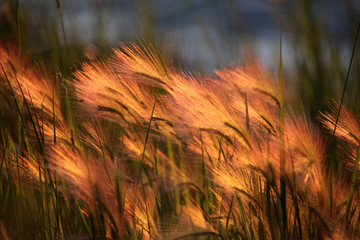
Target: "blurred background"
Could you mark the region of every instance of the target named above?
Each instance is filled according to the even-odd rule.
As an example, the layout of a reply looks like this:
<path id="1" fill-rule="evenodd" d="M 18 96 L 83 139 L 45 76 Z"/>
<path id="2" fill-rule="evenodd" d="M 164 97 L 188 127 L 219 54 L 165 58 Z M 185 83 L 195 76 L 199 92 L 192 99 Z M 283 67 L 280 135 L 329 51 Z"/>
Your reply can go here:
<path id="1" fill-rule="evenodd" d="M 102 0 L 0 0 L 0 43 L 9 48 L 17 48 L 22 53 L 27 53 L 33 60 L 45 62 L 49 67 L 59 66 L 65 77 L 71 78 L 71 72 L 83 61 L 91 57 L 105 57 L 111 54 L 111 49 L 118 46 L 120 42 L 148 42 L 156 45 L 175 67 L 189 71 L 212 73 L 214 69 L 230 65 L 244 65 L 247 59 L 256 58 L 270 70 L 274 77 L 278 76 L 280 60 L 280 37 L 282 32 L 283 69 L 286 83 L 286 93 L 289 97 L 289 105 L 304 106 L 305 112 L 311 116 L 315 115 L 327 105 L 331 99 L 340 100 L 353 47 L 360 14 L 360 0 Z M 345 100 L 354 109 L 359 100 L 360 53 L 357 47 Z"/>

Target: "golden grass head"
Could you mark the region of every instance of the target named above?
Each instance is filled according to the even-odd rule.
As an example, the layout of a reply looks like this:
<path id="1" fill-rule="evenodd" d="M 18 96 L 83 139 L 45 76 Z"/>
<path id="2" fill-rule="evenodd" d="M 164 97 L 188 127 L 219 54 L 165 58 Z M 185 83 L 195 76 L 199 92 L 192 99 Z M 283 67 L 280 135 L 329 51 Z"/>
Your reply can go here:
<path id="1" fill-rule="evenodd" d="M 320 189 L 323 184 L 324 183 L 316 181 L 322 181 L 322 174 L 325 163 L 326 154 L 325 149 L 325 144 L 322 136 L 317 128 L 306 122 L 307 121 L 294 116 L 287 116 L 285 124 L 285 132 L 286 140 L 288 144 L 289 158 L 287 165 L 290 173 L 292 170 L 298 174 L 299 180 L 303 181 L 313 189 Z"/>
<path id="2" fill-rule="evenodd" d="M 346 107 L 342 106 L 338 121 L 336 128 L 335 135 L 340 138 L 347 141 L 356 144 L 354 145 L 359 145 L 360 141 L 360 128 L 359 121 L 355 114 L 348 110 Z M 331 131 L 334 130 L 339 108 L 339 103 L 333 102 L 330 106 L 330 111 L 321 113 L 319 118 L 323 125 Z"/>
<path id="3" fill-rule="evenodd" d="M 279 85 L 269 73 L 264 69 L 259 62 L 252 60 L 244 67 L 238 67 L 226 68 L 219 70 L 215 71 L 216 75 L 221 79 L 227 84 L 225 87 L 228 90 L 232 92 L 237 91 L 241 93 L 256 94 L 258 98 L 262 99 L 264 101 L 269 104 L 274 105 L 280 106 L 280 99 L 278 98 L 280 89 Z"/>
<path id="4" fill-rule="evenodd" d="M 83 65 L 82 70 L 75 73 L 76 80 L 75 85 L 77 96 L 80 100 L 84 110 L 89 113 L 94 114 L 102 118 L 108 119 L 123 124 L 131 123 L 140 124 L 150 119 L 152 108 L 155 103 L 155 97 L 148 84 L 152 86 L 153 84 L 146 82 L 146 78 L 141 81 L 133 75 L 118 69 L 115 61 L 106 63 L 100 62 L 94 62 Z M 155 110 L 154 117 L 161 119 L 167 119 L 163 109 L 160 104 Z M 128 72 L 132 69 L 126 69 Z"/>

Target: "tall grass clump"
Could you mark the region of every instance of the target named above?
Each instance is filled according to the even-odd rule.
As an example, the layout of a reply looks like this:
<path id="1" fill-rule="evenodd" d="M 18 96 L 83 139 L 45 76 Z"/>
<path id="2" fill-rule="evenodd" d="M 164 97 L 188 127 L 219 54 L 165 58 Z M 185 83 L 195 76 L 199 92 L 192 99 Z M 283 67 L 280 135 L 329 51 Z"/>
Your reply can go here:
<path id="1" fill-rule="evenodd" d="M 253 60 L 244 67 L 230 66 L 206 75 L 175 70 L 155 47 L 131 43 L 121 45 L 108 59 L 90 59 L 77 68 L 69 78 L 64 78 L 58 68 L 49 69 L 40 63 L 30 63 L 25 53 L 20 57 L 14 49 L 0 48 L 1 121 L 0 222 L 0 234 L 3 239 L 27 239 L 30 233 L 33 239 L 275 239 L 354 239 L 360 236 L 360 222 L 358 181 L 360 128 L 357 115 L 344 107 L 337 120 L 337 103 L 331 105 L 328 112 L 320 112 L 317 119 L 310 119 L 286 107 L 285 88 L 281 73 L 279 79 Z M 323 128 L 333 130 L 336 124 L 335 138 L 341 170 L 330 172 L 327 160 L 329 143 Z M 329 182 L 331 182 L 332 198 L 329 192 Z"/>

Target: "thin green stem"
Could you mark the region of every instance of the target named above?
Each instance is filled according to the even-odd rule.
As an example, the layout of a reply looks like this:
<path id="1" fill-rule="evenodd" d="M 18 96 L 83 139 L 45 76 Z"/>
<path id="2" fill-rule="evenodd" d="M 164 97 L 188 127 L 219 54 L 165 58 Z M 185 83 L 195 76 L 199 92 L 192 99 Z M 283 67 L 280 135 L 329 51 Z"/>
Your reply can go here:
<path id="1" fill-rule="evenodd" d="M 61 0 L 56 0 L 58 11 L 59 16 L 62 29 L 63 38 L 64 38 L 65 47 L 67 48 L 67 41 L 66 37 L 64 24 L 62 11 Z"/>
<path id="2" fill-rule="evenodd" d="M 355 161 L 353 173 L 350 187 L 350 191 L 347 203 L 344 222 L 344 227 L 346 227 L 348 223 L 348 220 L 352 202 L 353 197 L 357 181 L 357 175 L 359 162 L 360 154 L 360 145 L 359 145 L 357 150 L 356 159 Z"/>
<path id="3" fill-rule="evenodd" d="M 284 82 L 283 84 L 282 69 L 282 33 L 283 23 L 283 19 L 282 17 L 281 27 L 280 40 L 279 73 L 279 82 L 280 86 L 279 99 L 280 106 L 279 117 L 280 122 L 279 126 L 280 138 L 280 189 L 281 193 L 280 194 L 280 198 L 282 213 L 282 220 L 281 239 L 286 239 L 287 220 L 286 199 L 286 194 L 285 171 L 285 162 L 284 139 L 284 105 L 283 88 Z"/>
<path id="4" fill-rule="evenodd" d="M 20 5 L 19 0 L 16 0 L 16 18 L 17 32 L 18 48 L 19 55 L 21 58 L 21 31 L 20 14 Z"/>

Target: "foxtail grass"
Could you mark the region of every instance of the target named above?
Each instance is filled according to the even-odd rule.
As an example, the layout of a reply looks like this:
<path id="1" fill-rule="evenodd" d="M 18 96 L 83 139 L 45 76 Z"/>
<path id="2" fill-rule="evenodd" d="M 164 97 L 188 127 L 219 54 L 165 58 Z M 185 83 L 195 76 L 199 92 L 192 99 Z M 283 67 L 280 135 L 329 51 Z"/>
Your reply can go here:
<path id="1" fill-rule="evenodd" d="M 107 239 L 316 239 L 356 238 L 360 236 L 359 219 L 358 164 L 359 156 L 353 152 L 359 145 L 360 128 L 355 114 L 345 108 L 336 116 L 338 105 L 328 112 L 319 113 L 319 119 L 323 127 L 331 130 L 336 126 L 335 138 L 342 143 L 338 150 L 345 156 L 341 161 L 345 170 L 334 175 L 327 164 L 327 139 L 317 123 L 286 108 L 285 88 L 282 73 L 282 55 L 280 51 L 279 78 L 272 75 L 256 61 L 250 62 L 245 68 L 234 66 L 220 69 L 209 75 L 176 71 L 154 47 L 131 43 L 114 50 L 112 57 L 107 59 L 90 60 L 79 67 L 69 79 L 63 78 L 60 70 L 48 72 L 42 64 L 30 64 L 2 48 L 0 82 L 4 104 L 0 105 L 1 137 L 0 147 L 3 151 L 1 164 L 0 185 L 1 208 L 0 217 L 0 233 L 4 239 L 26 238 L 24 231 L 31 229 L 36 239 L 65 239 L 70 238 Z M 13 114 L 18 128 L 12 129 L 6 111 Z M 338 198 L 328 198 L 332 191 Z"/>

